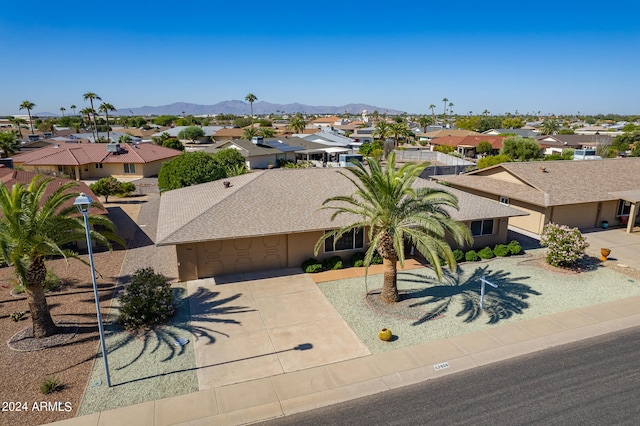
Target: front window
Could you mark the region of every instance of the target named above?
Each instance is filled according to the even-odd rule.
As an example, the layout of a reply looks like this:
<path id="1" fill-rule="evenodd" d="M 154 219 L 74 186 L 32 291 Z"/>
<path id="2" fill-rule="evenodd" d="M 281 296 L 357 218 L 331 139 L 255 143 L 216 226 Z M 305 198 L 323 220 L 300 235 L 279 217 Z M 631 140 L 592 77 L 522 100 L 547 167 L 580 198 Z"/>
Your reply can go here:
<path id="1" fill-rule="evenodd" d="M 325 252 L 341 251 L 345 250 L 349 250 L 362 249 L 364 246 L 364 234 L 362 229 L 358 229 L 356 230 L 352 230 L 342 235 L 339 240 L 335 242 L 335 248 L 334 245 L 334 238 L 332 237 L 325 239 Z"/>
<path id="2" fill-rule="evenodd" d="M 627 216 L 630 214 L 631 208 L 631 203 L 630 201 L 620 200 L 618 206 L 618 211 L 617 216 Z"/>
<path id="3" fill-rule="evenodd" d="M 473 221 L 471 223 L 471 231 L 473 236 L 477 236 L 492 235 L 493 233 L 494 222 L 492 218 L 487 220 Z"/>
<path id="4" fill-rule="evenodd" d="M 124 173 L 127 174 L 131 174 L 135 173 L 135 164 L 131 163 L 125 163 L 124 166 Z"/>

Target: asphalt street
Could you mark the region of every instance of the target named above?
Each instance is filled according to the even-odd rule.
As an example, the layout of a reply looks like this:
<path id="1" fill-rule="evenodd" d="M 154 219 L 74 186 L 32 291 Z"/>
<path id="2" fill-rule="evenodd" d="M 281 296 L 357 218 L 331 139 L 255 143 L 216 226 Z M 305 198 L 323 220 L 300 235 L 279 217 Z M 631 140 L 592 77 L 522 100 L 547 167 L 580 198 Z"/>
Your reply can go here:
<path id="1" fill-rule="evenodd" d="M 640 327 L 586 340 L 488 366 L 351 401 L 262 423 L 266 425 L 522 425 L 637 425 L 640 417 Z"/>

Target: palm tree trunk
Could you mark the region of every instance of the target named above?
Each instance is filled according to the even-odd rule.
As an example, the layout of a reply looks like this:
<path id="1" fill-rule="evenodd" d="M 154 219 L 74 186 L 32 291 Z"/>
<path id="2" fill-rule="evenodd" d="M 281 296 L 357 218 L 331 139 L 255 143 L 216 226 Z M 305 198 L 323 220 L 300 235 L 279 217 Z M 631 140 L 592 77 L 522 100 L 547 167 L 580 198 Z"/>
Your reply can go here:
<path id="1" fill-rule="evenodd" d="M 383 285 L 380 297 L 381 300 L 386 303 L 394 303 L 399 300 L 399 296 L 397 286 L 397 258 L 383 258 Z"/>
<path id="2" fill-rule="evenodd" d="M 42 338 L 54 335 L 58 332 L 58 328 L 53 321 L 49 310 L 44 291 L 43 283 L 46 277 L 46 267 L 42 259 L 37 259 L 31 263 L 27 271 L 26 278 L 27 285 L 26 290 L 27 299 L 32 319 L 33 330 L 35 338 Z"/>

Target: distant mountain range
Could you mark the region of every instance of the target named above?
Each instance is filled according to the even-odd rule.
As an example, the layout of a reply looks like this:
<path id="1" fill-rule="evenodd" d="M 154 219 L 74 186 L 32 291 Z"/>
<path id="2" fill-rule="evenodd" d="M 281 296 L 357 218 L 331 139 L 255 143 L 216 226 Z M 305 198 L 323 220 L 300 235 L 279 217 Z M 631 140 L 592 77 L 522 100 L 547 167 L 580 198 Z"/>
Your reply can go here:
<path id="1" fill-rule="evenodd" d="M 230 100 L 211 105 L 204 105 L 180 102 L 161 106 L 150 106 L 123 108 L 118 109 L 113 115 L 190 115 L 202 115 L 225 114 L 246 115 L 250 114 L 250 104 L 239 100 Z M 400 114 L 404 111 L 395 110 L 366 104 L 349 104 L 341 106 L 314 106 L 297 103 L 289 104 L 275 104 L 261 101 L 253 103 L 253 113 L 258 115 L 303 113 L 312 114 L 340 114 L 347 113 L 360 115 L 364 109 L 371 113 L 376 110 L 381 114 L 386 113 L 392 115 Z"/>

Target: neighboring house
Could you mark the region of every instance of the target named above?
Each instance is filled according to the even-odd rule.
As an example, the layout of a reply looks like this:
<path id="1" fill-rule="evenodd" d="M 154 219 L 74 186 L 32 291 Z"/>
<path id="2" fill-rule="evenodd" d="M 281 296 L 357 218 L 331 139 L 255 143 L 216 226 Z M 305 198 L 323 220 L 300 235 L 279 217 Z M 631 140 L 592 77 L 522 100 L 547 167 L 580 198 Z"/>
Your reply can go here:
<path id="1" fill-rule="evenodd" d="M 337 134 L 333 132 L 326 131 L 322 131 L 317 133 L 311 134 L 307 134 L 293 135 L 308 141 L 330 146 L 335 146 L 352 148 L 353 146 L 358 144 L 354 143 L 353 139 Z"/>
<path id="2" fill-rule="evenodd" d="M 489 142 L 492 147 L 492 151 L 490 155 L 498 152 L 502 147 L 505 136 L 475 135 L 468 136 L 449 136 L 439 137 L 431 140 L 430 144 L 434 146 L 445 145 L 454 147 L 458 153 L 465 157 L 475 158 L 477 154 L 477 147 L 480 142 Z"/>
<path id="3" fill-rule="evenodd" d="M 245 129 L 241 128 L 221 128 L 214 133 L 210 138 L 215 142 L 234 140 L 242 139 L 244 135 Z"/>
<path id="4" fill-rule="evenodd" d="M 373 142 L 374 139 L 373 134 L 376 128 L 372 127 L 367 127 L 363 128 L 356 128 L 353 132 L 349 137 L 351 139 L 355 142 L 360 144 Z"/>
<path id="5" fill-rule="evenodd" d="M 189 127 L 199 127 L 203 130 L 204 134 L 200 142 L 209 142 L 214 134 L 225 127 L 221 126 L 177 126 L 175 127 L 166 129 L 152 134 L 150 138 L 154 139 L 162 137 L 165 133 L 169 135 L 169 137 L 178 138 L 179 133 Z"/>
<path id="6" fill-rule="evenodd" d="M 544 150 L 544 154 L 547 155 L 557 153 L 561 154 L 564 149 L 596 149 L 600 146 L 610 146 L 614 138 L 613 136 L 607 135 L 577 135 L 546 135 L 537 137 L 536 140 Z"/>
<path id="7" fill-rule="evenodd" d="M 224 185 L 221 180 L 165 192 L 161 198 L 156 242 L 160 246 L 176 245 L 179 279 L 183 281 L 220 275 L 272 269 L 300 267 L 304 260 L 315 257 L 321 260 L 337 255 L 348 261 L 354 253 L 367 249 L 367 242 L 363 232 L 353 232 L 338 241 L 335 251 L 332 244 L 325 244 L 318 255 L 314 256 L 314 246 L 323 233 L 352 222 L 355 218 L 342 215 L 331 221 L 332 210 L 321 209 L 323 201 L 330 197 L 353 194 L 355 185 L 335 169 L 312 168 L 308 169 L 287 169 L 260 171 L 226 179 L 231 185 Z M 459 197 L 460 211 L 451 211 L 453 218 L 466 222 L 477 234 L 474 247 L 506 243 L 508 217 L 525 214 L 518 210 L 455 189 L 450 191 Z M 417 179 L 416 186 L 442 187 L 432 181 Z"/>
<path id="8" fill-rule="evenodd" d="M 515 207 L 528 213 L 528 216 L 510 218 L 510 226 L 539 236 L 547 223 L 552 222 L 582 229 L 600 227 L 603 220 L 612 225 L 627 225 L 627 231 L 631 232 L 636 219 L 637 206 L 640 200 L 640 158 L 621 158 L 592 161 L 561 161 L 506 163 L 456 176 L 434 176 L 435 179 L 446 182 L 452 187 Z"/>
<path id="9" fill-rule="evenodd" d="M 486 131 L 482 132 L 482 134 L 494 136 L 502 135 L 507 134 L 513 134 L 521 136 L 525 138 L 536 138 L 541 135 L 536 131 L 532 129 L 519 128 L 517 129 L 490 129 Z"/>
<path id="10" fill-rule="evenodd" d="M 420 140 L 430 140 L 435 138 L 439 138 L 447 136 L 462 136 L 477 135 L 481 135 L 480 133 L 468 130 L 458 129 L 449 129 L 445 128 L 445 129 L 438 130 L 421 134 L 420 136 Z"/>
<path id="11" fill-rule="evenodd" d="M 126 136 L 130 138 L 131 142 L 140 142 L 142 138 L 132 136 L 126 133 L 122 132 L 113 131 L 108 133 L 106 132 L 97 132 L 97 139 L 107 141 L 107 135 L 112 143 L 117 143 L 122 136 Z M 73 133 L 67 135 L 67 139 L 80 140 L 86 140 L 92 143 L 95 142 L 93 133 Z"/>
<path id="12" fill-rule="evenodd" d="M 157 175 L 163 162 L 167 161 L 179 155 L 181 151 L 148 143 L 134 144 L 65 143 L 64 143 L 47 146 L 36 150 L 15 155 L 13 159 L 15 166 L 32 172 L 56 176 L 68 176 L 75 180 L 94 179 L 110 176 L 132 178 L 139 178 Z M 116 152 L 109 152 L 117 147 Z"/>

